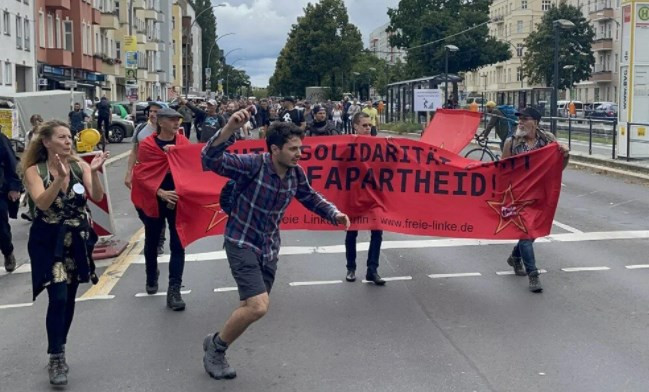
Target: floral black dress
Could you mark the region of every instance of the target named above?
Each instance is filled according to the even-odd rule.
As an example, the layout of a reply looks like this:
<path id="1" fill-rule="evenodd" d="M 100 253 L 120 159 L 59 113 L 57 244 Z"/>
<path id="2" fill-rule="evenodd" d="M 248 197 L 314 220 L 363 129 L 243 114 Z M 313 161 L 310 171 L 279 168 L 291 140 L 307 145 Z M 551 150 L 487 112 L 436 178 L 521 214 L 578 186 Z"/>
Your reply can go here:
<path id="1" fill-rule="evenodd" d="M 69 184 L 66 192 L 60 191 L 55 200 L 47 210 L 43 211 L 37 208 L 31 228 L 28 244 L 28 250 L 32 266 L 32 273 L 33 295 L 34 299 L 46 287 L 51 284 L 61 283 L 88 282 L 89 278 L 93 244 L 87 206 L 86 192 L 83 188 L 82 171 L 77 162 L 70 162 Z M 53 177 L 47 168 L 46 164 L 39 163 L 37 167 L 46 188 L 53 182 Z"/>

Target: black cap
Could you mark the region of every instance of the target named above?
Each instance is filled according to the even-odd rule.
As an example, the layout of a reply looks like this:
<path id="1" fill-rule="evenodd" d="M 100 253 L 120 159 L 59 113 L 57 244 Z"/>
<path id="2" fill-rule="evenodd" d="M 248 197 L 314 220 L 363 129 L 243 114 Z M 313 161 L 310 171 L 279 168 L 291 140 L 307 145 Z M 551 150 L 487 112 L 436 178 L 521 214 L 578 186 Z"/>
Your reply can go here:
<path id="1" fill-rule="evenodd" d="M 158 118 L 162 117 L 171 118 L 183 118 L 183 117 L 180 113 L 173 109 L 169 108 L 162 108 L 162 109 L 158 111 L 157 116 Z"/>
<path id="2" fill-rule="evenodd" d="M 313 107 L 313 113 L 317 113 L 321 111 L 326 111 L 326 108 L 323 106 L 317 105 Z"/>
<path id="3" fill-rule="evenodd" d="M 288 101 L 294 103 L 295 103 L 295 101 L 293 97 L 287 96 L 282 99 L 282 102 Z"/>
<path id="4" fill-rule="evenodd" d="M 162 104 L 159 103 L 154 101 L 150 101 L 152 102 L 148 102 L 147 109 L 151 108 L 152 106 L 159 107 L 157 108 L 161 109 L 163 108 Z"/>
<path id="5" fill-rule="evenodd" d="M 542 117 L 541 113 L 536 109 L 532 107 L 527 107 L 521 111 L 516 113 L 516 116 L 525 116 L 530 117 L 536 121 L 540 121 Z"/>

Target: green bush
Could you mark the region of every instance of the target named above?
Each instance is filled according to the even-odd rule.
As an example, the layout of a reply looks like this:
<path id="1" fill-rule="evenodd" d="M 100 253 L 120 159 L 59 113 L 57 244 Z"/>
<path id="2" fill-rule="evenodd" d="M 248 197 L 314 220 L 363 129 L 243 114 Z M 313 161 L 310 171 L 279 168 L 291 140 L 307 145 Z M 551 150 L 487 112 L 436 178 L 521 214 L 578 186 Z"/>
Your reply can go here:
<path id="1" fill-rule="evenodd" d="M 407 122 L 393 122 L 391 123 L 386 123 L 381 125 L 381 129 L 396 132 L 400 134 L 407 133 L 420 133 L 422 130 L 422 124 Z"/>

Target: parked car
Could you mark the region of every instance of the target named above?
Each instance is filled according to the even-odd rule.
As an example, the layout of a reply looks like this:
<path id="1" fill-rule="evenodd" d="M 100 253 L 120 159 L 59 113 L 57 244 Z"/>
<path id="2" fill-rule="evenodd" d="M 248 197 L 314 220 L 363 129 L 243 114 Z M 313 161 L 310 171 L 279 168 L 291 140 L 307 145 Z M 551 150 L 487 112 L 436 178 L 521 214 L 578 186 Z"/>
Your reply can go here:
<path id="1" fill-rule="evenodd" d="M 108 129 L 108 139 L 110 143 L 120 143 L 125 138 L 132 137 L 134 132 L 135 124 L 130 120 L 125 120 L 120 117 L 120 115 L 113 113 L 111 120 L 111 123 Z M 95 112 L 95 115 L 86 126 L 97 129 L 97 115 Z M 92 109 L 84 109 L 84 111 L 88 117 L 92 117 L 93 111 Z"/>
<path id="2" fill-rule="evenodd" d="M 595 110 L 591 113 L 591 117 L 596 118 L 617 118 L 618 112 L 618 105 L 614 103 L 610 102 L 606 102 L 601 104 L 595 108 Z"/>
<path id="3" fill-rule="evenodd" d="M 566 100 L 561 100 L 557 102 L 557 113 L 559 117 L 569 117 L 570 114 L 568 104 L 569 106 L 570 101 Z M 572 101 L 575 105 L 576 113 L 576 117 L 581 117 L 582 119 L 585 115 L 584 110 L 584 106 L 583 102 L 579 101 Z"/>
<path id="4" fill-rule="evenodd" d="M 594 102 L 592 103 L 584 103 L 584 116 L 588 118 L 588 117 L 592 116 L 591 115 L 597 107 L 606 102 Z"/>

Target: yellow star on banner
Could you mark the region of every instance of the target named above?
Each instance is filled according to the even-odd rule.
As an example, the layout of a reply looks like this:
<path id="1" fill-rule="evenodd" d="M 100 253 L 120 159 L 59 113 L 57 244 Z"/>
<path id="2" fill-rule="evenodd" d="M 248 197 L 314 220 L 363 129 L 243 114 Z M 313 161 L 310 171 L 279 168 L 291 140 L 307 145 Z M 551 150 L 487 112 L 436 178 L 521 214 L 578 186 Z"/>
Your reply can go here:
<path id="1" fill-rule="evenodd" d="M 488 205 L 499 215 L 500 220 L 497 228 L 495 234 L 497 234 L 506 228 L 511 223 L 517 226 L 522 232 L 527 233 L 527 229 L 520 214 L 524 208 L 534 203 L 537 200 L 516 200 L 513 194 L 511 183 L 507 189 L 503 194 L 503 199 L 500 201 L 487 201 Z"/>
<path id="2" fill-rule="evenodd" d="M 220 207 L 220 203 L 212 203 L 214 204 L 204 205 L 203 207 L 211 211 L 213 211 L 213 214 L 210 223 L 205 231 L 208 232 L 213 228 L 228 218 Z M 222 212 L 225 216 L 221 217 L 219 217 L 219 216 Z"/>

